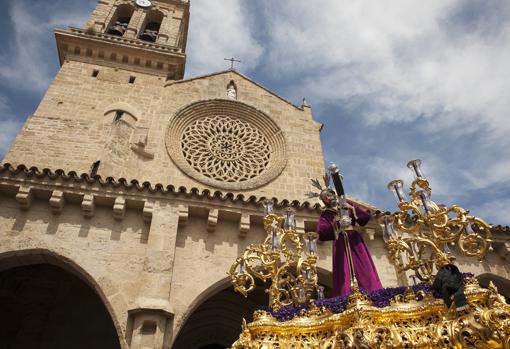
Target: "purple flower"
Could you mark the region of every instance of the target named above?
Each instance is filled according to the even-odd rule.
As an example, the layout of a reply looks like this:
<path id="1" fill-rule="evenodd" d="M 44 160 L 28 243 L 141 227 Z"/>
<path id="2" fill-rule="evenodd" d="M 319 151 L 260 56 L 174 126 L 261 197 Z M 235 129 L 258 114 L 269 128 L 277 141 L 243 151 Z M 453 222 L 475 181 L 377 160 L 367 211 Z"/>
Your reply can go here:
<path id="1" fill-rule="evenodd" d="M 399 295 L 403 295 L 406 291 L 408 287 L 402 286 L 401 287 L 385 288 L 369 292 L 364 290 L 359 290 L 370 299 L 375 307 L 382 308 L 389 306 L 393 298 Z M 260 307 L 259 309 L 268 312 L 279 321 L 287 321 L 299 316 L 302 310 L 308 310 L 311 303 L 307 302 L 296 306 L 292 305 L 284 306 L 278 311 L 273 311 L 267 306 Z M 335 314 L 342 313 L 346 309 L 348 298 L 348 296 L 339 296 L 337 297 L 320 300 L 314 300 L 313 304 L 319 308 L 323 307 Z M 430 294 L 435 298 L 441 298 L 437 292 L 433 291 L 431 285 L 426 283 L 421 283 L 410 287 L 414 293 L 418 293 L 420 291 Z M 473 277 L 474 273 L 463 273 L 464 278 Z"/>

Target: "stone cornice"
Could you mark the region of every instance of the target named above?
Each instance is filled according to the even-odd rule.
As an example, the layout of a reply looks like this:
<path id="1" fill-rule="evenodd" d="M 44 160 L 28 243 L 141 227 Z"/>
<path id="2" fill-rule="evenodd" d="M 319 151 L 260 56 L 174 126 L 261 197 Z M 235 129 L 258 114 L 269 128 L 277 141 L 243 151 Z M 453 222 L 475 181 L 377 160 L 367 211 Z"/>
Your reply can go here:
<path id="1" fill-rule="evenodd" d="M 85 173 L 80 175 L 73 171 L 42 169 L 21 165 L 14 167 L 7 163 L 0 165 L 0 195 L 15 197 L 22 210 L 28 210 L 35 199 L 46 199 L 54 214 L 60 214 L 66 202 L 80 204 L 84 216 L 93 216 L 96 206 L 111 206 L 115 219 L 122 219 L 127 208 L 142 210 L 143 220 L 151 221 L 155 202 L 169 202 L 178 207 L 180 224 L 186 224 L 191 207 L 203 207 L 208 209 L 208 223 L 213 228 L 215 219 L 217 220 L 220 211 L 230 215 L 238 215 L 240 226 L 240 237 L 245 235 L 250 225 L 250 216 L 262 218 L 262 202 L 266 197 L 247 196 L 230 192 L 203 190 L 196 188 L 176 187 L 172 185 L 152 184 L 148 182 L 141 183 L 136 180 L 129 181 L 123 178 L 115 179 L 111 177 L 90 176 Z M 298 228 L 304 231 L 306 223 L 316 222 L 321 210 L 320 203 L 313 204 L 307 201 L 291 200 L 274 198 L 276 210 L 292 207 L 297 211 Z M 505 259 L 510 255 L 510 227 L 498 225 L 493 227 L 493 250 Z M 362 229 L 371 240 L 382 232 L 375 219 Z M 374 206 L 354 199 L 360 205 L 373 210 Z"/>
<path id="2" fill-rule="evenodd" d="M 85 173 L 80 175 L 73 171 L 66 172 L 60 169 L 53 171 L 49 169 L 40 170 L 36 167 L 27 168 L 24 164 L 14 167 L 7 163 L 0 166 L 0 186 L 22 188 L 30 187 L 40 191 L 62 191 L 71 195 L 81 196 L 89 194 L 102 197 L 107 201 L 115 200 L 118 195 L 132 201 L 146 201 L 171 200 L 178 203 L 185 203 L 190 205 L 204 203 L 234 208 L 240 205 L 246 210 L 260 213 L 262 208 L 261 202 L 267 197 L 246 196 L 242 194 L 236 194 L 231 192 L 213 191 L 207 189 L 201 190 L 197 188 L 187 188 L 183 186 L 177 187 L 173 185 L 152 184 L 148 182 L 141 183 L 136 180 L 129 181 L 123 178 L 115 179 L 111 176 L 104 179 L 100 175 L 90 176 Z M 320 205 L 311 203 L 307 201 L 301 201 L 274 198 L 276 208 L 294 207 L 302 216 L 317 217 L 320 212 Z"/>
<path id="3" fill-rule="evenodd" d="M 134 71 L 177 79 L 183 79 L 186 56 L 181 48 L 155 43 L 146 42 L 141 40 L 122 37 L 72 27 L 67 29 L 54 29 L 61 66 L 65 60 L 73 60 L 95 64 L 119 67 Z"/>

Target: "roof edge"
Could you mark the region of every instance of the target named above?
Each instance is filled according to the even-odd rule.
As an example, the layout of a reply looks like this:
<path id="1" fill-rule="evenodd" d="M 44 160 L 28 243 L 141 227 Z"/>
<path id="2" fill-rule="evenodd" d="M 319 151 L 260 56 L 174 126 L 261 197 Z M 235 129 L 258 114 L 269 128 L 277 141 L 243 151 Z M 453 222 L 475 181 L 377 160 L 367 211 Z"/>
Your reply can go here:
<path id="1" fill-rule="evenodd" d="M 243 78 L 249 81 L 255 85 L 288 104 L 300 111 L 304 111 L 304 109 L 295 105 L 295 104 L 282 97 L 276 93 L 272 91 L 266 87 L 258 83 L 252 79 L 236 70 L 237 69 L 229 69 L 220 71 L 208 74 L 202 75 L 197 76 L 186 79 L 171 81 L 164 85 L 168 86 L 192 81 L 229 73 L 234 73 Z"/>

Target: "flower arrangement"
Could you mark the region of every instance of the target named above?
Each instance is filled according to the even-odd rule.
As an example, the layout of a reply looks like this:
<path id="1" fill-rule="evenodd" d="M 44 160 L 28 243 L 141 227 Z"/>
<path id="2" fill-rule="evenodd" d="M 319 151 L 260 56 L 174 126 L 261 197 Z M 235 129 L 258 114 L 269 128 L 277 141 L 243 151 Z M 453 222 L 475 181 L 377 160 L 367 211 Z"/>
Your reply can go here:
<path id="1" fill-rule="evenodd" d="M 324 308 L 330 311 L 334 314 L 342 313 L 347 307 L 348 296 L 337 296 L 339 297 L 328 298 L 305 303 L 297 305 L 290 305 L 282 307 L 277 311 L 273 311 L 268 307 L 262 307 L 258 309 L 269 312 L 273 317 L 282 322 L 290 320 L 298 316 L 304 311 L 309 310 L 312 303 L 319 308 Z M 384 288 L 370 292 L 363 290 L 359 290 L 371 300 L 373 306 L 380 308 L 388 307 L 395 297 L 404 295 L 409 288 L 401 285 L 401 287 L 394 287 Z M 417 295 L 421 291 L 427 294 L 431 294 L 435 298 L 442 298 L 439 294 L 433 290 L 430 284 L 426 283 L 421 283 L 409 287 Z M 472 273 L 463 273 L 464 279 L 469 278 L 475 275 Z"/>

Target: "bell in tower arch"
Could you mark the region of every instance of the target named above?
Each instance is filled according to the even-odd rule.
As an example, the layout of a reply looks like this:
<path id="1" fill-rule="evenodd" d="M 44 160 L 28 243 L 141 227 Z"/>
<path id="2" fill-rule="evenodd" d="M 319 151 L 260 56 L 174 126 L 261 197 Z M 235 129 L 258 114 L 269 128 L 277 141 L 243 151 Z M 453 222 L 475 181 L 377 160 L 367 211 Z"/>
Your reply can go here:
<path id="1" fill-rule="evenodd" d="M 128 27 L 130 21 L 134 11 L 134 8 L 130 5 L 125 4 L 120 6 L 116 9 L 115 13 L 112 18 L 107 33 L 111 35 L 119 36 L 123 36 Z"/>
<path id="2" fill-rule="evenodd" d="M 140 36 L 140 39 L 146 41 L 151 42 L 155 42 L 159 31 L 160 25 L 160 23 L 155 22 L 152 22 L 148 23 L 143 32 Z"/>
<path id="3" fill-rule="evenodd" d="M 124 17 L 123 18 L 119 18 L 115 23 L 109 30 L 108 34 L 119 36 L 123 36 L 128 26 L 130 18 Z"/>
<path id="4" fill-rule="evenodd" d="M 148 12 L 145 22 L 146 23 L 138 39 L 145 41 L 150 42 L 155 42 L 159 33 L 161 25 L 163 18 L 163 14 L 158 11 L 153 11 L 149 13 Z"/>

